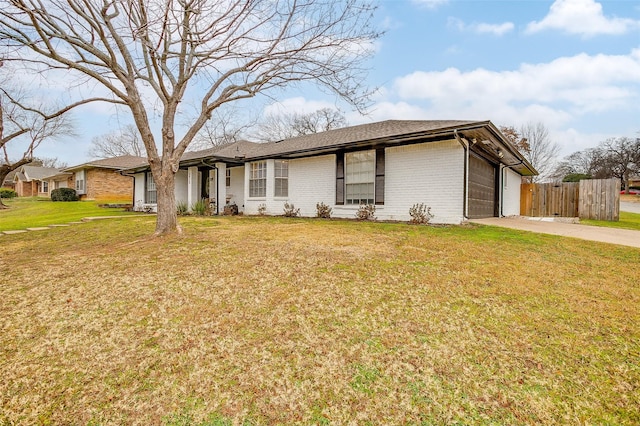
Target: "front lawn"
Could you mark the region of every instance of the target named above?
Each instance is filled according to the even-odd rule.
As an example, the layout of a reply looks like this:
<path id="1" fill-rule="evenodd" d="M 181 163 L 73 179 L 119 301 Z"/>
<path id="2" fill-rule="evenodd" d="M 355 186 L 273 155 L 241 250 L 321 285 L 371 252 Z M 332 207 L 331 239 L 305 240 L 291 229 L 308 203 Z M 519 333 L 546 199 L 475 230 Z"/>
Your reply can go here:
<path id="1" fill-rule="evenodd" d="M 640 249 L 484 226 L 434 227 L 348 221 L 254 217 L 182 218 L 185 235 L 153 238 L 154 217 L 141 216 L 31 233 L 1 236 L 0 277 L 0 424 L 166 424 L 170 425 L 375 424 L 614 424 L 640 424 L 640 283 L 637 278 Z"/>
<path id="2" fill-rule="evenodd" d="M 30 197 L 19 197 L 21 198 L 3 199 L 3 203 L 9 207 L 9 209 L 0 209 L 0 231 L 24 229 L 28 227 L 41 227 L 56 224 L 62 224 L 74 221 L 78 221 L 85 217 L 94 216 L 110 216 L 128 214 L 121 209 L 115 209 L 98 207 L 98 203 L 94 201 L 60 202 L 53 202 L 49 199 Z"/>

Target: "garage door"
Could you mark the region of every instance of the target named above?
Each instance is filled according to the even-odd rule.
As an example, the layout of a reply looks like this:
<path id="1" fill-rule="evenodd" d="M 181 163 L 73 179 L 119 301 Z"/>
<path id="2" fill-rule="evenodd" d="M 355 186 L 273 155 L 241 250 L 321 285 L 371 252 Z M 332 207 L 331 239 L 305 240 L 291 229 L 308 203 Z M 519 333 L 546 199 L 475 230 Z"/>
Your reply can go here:
<path id="1" fill-rule="evenodd" d="M 474 155 L 470 155 L 469 172 L 469 193 L 468 197 L 469 209 L 469 218 L 476 218 L 495 217 L 495 207 L 496 199 L 495 195 L 496 179 L 496 171 L 495 167 L 483 159 Z"/>

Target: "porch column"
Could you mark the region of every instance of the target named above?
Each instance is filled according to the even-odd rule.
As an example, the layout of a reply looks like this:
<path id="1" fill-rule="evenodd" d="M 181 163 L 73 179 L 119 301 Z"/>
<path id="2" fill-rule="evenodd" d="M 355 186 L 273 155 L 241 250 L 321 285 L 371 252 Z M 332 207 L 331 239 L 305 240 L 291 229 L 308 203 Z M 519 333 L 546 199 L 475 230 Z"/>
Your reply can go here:
<path id="1" fill-rule="evenodd" d="M 222 214 L 224 207 L 226 204 L 226 164 L 221 162 L 215 163 L 217 176 L 216 178 L 217 180 L 217 198 L 218 214 Z"/>
<path id="2" fill-rule="evenodd" d="M 192 205 L 199 200 L 200 196 L 200 191 L 198 175 L 198 167 L 189 167 L 187 171 L 188 175 L 187 196 L 187 204 L 190 211 Z"/>

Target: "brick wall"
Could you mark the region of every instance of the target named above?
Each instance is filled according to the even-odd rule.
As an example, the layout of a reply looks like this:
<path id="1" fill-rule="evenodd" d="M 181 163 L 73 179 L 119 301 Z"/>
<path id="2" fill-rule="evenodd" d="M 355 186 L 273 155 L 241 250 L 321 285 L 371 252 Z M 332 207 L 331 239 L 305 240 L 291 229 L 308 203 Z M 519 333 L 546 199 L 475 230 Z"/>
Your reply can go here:
<path id="1" fill-rule="evenodd" d="M 15 190 L 20 197 L 29 197 L 37 195 L 37 191 L 36 182 L 18 181 L 15 186 Z"/>
<path id="2" fill-rule="evenodd" d="M 86 194 L 81 196 L 81 200 L 93 200 L 109 202 L 110 201 L 123 201 L 132 202 L 133 184 L 133 180 L 131 177 L 123 176 L 113 170 L 97 168 L 87 169 L 85 174 L 86 184 Z"/>

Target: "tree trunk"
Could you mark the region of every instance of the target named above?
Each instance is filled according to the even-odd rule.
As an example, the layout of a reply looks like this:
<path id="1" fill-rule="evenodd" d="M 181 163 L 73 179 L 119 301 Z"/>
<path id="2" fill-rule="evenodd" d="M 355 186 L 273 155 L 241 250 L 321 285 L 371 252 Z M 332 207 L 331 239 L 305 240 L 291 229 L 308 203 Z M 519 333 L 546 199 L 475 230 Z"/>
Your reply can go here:
<path id="1" fill-rule="evenodd" d="M 167 169 L 159 178 L 153 177 L 156 183 L 157 205 L 157 215 L 155 235 L 164 235 L 174 233 L 182 234 L 182 229 L 178 223 L 177 214 L 175 194 L 175 173 Z"/>

